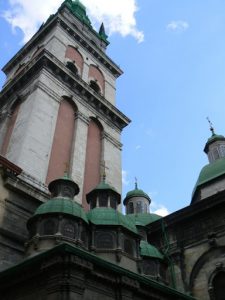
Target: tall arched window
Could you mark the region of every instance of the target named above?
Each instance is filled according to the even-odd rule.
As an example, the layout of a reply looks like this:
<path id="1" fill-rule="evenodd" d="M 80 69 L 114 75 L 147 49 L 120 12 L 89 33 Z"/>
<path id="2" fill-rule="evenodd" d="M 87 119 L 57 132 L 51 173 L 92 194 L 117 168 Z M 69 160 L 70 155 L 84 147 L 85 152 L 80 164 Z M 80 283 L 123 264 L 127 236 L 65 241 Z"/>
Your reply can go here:
<path id="1" fill-rule="evenodd" d="M 83 58 L 82 56 L 77 49 L 72 46 L 69 45 L 66 50 L 65 57 L 71 62 L 69 63 L 74 64 L 74 68 L 75 66 L 77 70 L 80 75 L 82 74 L 83 68 Z M 70 66 L 71 69 L 71 64 Z"/>
<path id="2" fill-rule="evenodd" d="M 11 109 L 11 113 L 8 122 L 6 132 L 4 138 L 4 140 L 2 146 L 1 153 L 2 155 L 6 155 L 12 134 L 16 121 L 20 106 L 20 102 L 19 100 L 15 102 Z"/>
<path id="3" fill-rule="evenodd" d="M 52 220 L 46 220 L 43 225 L 43 234 L 46 235 L 52 235 L 56 233 L 56 226 L 54 221 Z"/>
<path id="4" fill-rule="evenodd" d="M 105 86 L 105 80 L 103 75 L 101 71 L 96 66 L 92 65 L 90 65 L 89 70 L 88 78 L 89 78 L 90 85 L 93 89 L 99 93 L 102 92 L 100 93 L 104 94 Z M 95 89 L 99 89 L 98 91 Z"/>
<path id="5" fill-rule="evenodd" d="M 213 294 L 214 294 L 212 299 L 217 300 L 225 300 L 225 272 L 223 271 L 219 272 L 218 272 L 216 276 L 214 278 L 212 283 L 213 285 Z"/>
<path id="6" fill-rule="evenodd" d="M 134 212 L 134 207 L 133 202 L 129 202 L 128 207 L 128 214 L 133 214 Z"/>
<path id="7" fill-rule="evenodd" d="M 100 179 L 100 165 L 101 161 L 102 143 L 102 133 L 103 129 L 101 124 L 100 123 L 97 119 L 92 118 L 90 121 L 88 129 L 87 144 L 86 148 L 85 171 L 84 175 L 83 198 L 83 205 L 86 210 L 88 209 L 88 205 L 86 201 L 86 194 L 92 190 L 99 183 Z"/>
<path id="8" fill-rule="evenodd" d="M 74 104 L 69 98 L 64 97 L 61 102 L 58 113 L 54 136 L 52 146 L 47 176 L 46 181 L 48 183 L 53 180 L 62 176 L 65 170 L 66 166 L 70 164 L 71 154 L 73 141 L 74 137 L 75 123 L 75 114 L 77 110 Z"/>

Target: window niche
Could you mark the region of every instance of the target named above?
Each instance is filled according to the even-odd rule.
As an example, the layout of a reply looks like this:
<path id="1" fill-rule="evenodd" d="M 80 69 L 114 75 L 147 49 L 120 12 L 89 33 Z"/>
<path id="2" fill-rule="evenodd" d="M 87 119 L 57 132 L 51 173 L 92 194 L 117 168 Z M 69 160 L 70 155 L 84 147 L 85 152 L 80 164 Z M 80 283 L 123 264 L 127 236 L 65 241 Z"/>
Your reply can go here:
<path id="1" fill-rule="evenodd" d="M 133 214 L 134 212 L 134 207 L 133 202 L 129 202 L 128 207 L 128 214 Z"/>
<path id="2" fill-rule="evenodd" d="M 74 65 L 76 64 L 70 61 L 69 60 L 66 64 L 66 66 L 73 74 L 78 75 L 78 70 L 76 66 Z"/>
<path id="3" fill-rule="evenodd" d="M 43 223 L 43 225 L 42 229 L 43 235 L 53 235 L 55 234 L 57 230 L 56 225 L 56 221 L 51 219 L 47 219 L 49 220 L 45 220 Z"/>
<path id="4" fill-rule="evenodd" d="M 130 239 L 132 238 L 124 237 L 124 252 L 131 256 L 135 256 L 135 246 L 134 242 L 135 244 L 134 240 Z"/>
<path id="5" fill-rule="evenodd" d="M 99 203 L 99 207 L 108 207 L 108 194 L 109 193 L 103 192 L 99 194 L 99 200 L 98 198 Z"/>
<path id="6" fill-rule="evenodd" d="M 114 249 L 115 247 L 115 238 L 113 233 L 111 232 L 96 232 L 95 237 L 95 244 L 97 249 Z"/>
<path id="7" fill-rule="evenodd" d="M 210 299 L 213 300 L 225 300 L 225 271 L 223 267 L 222 270 L 213 275 L 210 281 L 209 291 Z"/>
<path id="8" fill-rule="evenodd" d="M 100 94 L 101 92 L 101 90 L 99 86 L 96 81 L 92 80 L 90 82 L 90 86 L 96 93 Z"/>
<path id="9" fill-rule="evenodd" d="M 76 237 L 77 231 L 77 224 L 73 224 L 72 222 L 66 222 L 63 224 L 63 228 L 62 232 L 63 236 L 73 239 L 77 238 Z"/>

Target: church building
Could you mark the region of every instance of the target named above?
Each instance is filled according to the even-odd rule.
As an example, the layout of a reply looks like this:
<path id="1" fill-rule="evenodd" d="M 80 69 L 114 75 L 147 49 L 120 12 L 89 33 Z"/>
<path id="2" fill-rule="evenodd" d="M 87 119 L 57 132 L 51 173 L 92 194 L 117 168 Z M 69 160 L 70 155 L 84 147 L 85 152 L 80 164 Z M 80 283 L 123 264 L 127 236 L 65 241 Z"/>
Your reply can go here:
<path id="1" fill-rule="evenodd" d="M 201 171 L 194 189 L 190 205 L 163 218 L 150 212 L 151 199 L 136 183 L 133 190 L 122 200 L 121 132 L 131 121 L 116 106 L 116 79 L 124 72 L 106 53 L 109 42 L 103 23 L 97 31 L 93 28 L 83 4 L 78 0 L 65 0 L 56 13 L 50 16 L 37 32 L 2 69 L 7 78 L 0 95 L 0 299 L 5 300 L 71 300 L 132 300 L 152 299 L 157 300 L 181 299 L 225 300 L 225 137 L 215 133 L 211 126 L 212 135 L 206 143 L 204 150 L 210 162 Z M 125 214 L 121 214 L 121 205 L 125 206 Z"/>

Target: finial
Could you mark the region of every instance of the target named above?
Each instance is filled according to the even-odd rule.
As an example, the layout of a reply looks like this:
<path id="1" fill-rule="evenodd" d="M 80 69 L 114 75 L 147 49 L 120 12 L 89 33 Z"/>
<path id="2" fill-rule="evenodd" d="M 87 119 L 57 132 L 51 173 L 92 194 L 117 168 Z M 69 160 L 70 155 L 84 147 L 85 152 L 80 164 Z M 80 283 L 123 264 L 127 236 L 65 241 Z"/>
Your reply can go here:
<path id="1" fill-rule="evenodd" d="M 138 188 L 137 178 L 135 176 L 135 189 L 139 189 Z"/>
<path id="2" fill-rule="evenodd" d="M 106 169 L 108 169 L 106 166 L 105 161 L 102 161 L 101 165 L 102 167 L 102 181 L 105 182 L 106 178 Z"/>
<path id="3" fill-rule="evenodd" d="M 207 119 L 207 120 L 210 126 L 210 130 L 212 133 L 212 135 L 215 135 L 215 133 L 212 122 L 210 120 L 208 116 Z"/>

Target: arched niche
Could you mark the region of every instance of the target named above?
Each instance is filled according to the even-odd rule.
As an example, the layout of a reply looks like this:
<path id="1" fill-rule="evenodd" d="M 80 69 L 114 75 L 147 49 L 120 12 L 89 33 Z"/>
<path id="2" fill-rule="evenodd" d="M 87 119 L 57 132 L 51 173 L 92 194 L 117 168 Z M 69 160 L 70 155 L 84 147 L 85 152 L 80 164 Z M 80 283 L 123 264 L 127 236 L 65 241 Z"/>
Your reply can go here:
<path id="1" fill-rule="evenodd" d="M 47 176 L 46 181 L 47 184 L 53 180 L 58 178 L 62 176 L 70 162 L 72 153 L 72 149 L 74 148 L 75 117 L 77 111 L 77 107 L 71 99 L 67 97 L 62 97 L 58 112 L 54 135 L 52 145 Z"/>
<path id="2" fill-rule="evenodd" d="M 89 70 L 89 72 L 88 77 L 90 86 L 96 91 L 96 90 L 98 86 L 100 90 L 97 92 L 104 95 L 105 89 L 105 79 L 103 75 L 103 74 L 99 68 L 93 65 L 90 65 Z"/>
<path id="3" fill-rule="evenodd" d="M 68 45 L 66 51 L 65 56 L 66 60 L 66 64 L 70 63 L 70 69 L 72 68 L 71 65 L 72 63 L 77 70 L 77 74 L 81 75 L 83 71 L 83 65 L 84 61 L 83 57 L 79 51 L 74 47 L 70 45 Z M 68 65 L 67 66 L 68 68 Z"/>
<path id="4" fill-rule="evenodd" d="M 13 104 L 10 109 L 7 120 L 5 121 L 7 122 L 6 126 L 6 130 L 1 149 L 1 154 L 5 156 L 7 153 L 10 141 L 15 125 L 20 107 L 21 103 L 20 99 L 18 98 Z"/>
<path id="5" fill-rule="evenodd" d="M 83 205 L 86 210 L 88 209 L 88 205 L 86 201 L 86 194 L 90 192 L 93 188 L 95 188 L 100 181 L 100 169 L 102 154 L 102 139 L 103 127 L 101 123 L 95 118 L 90 118 L 90 123 L 89 121 L 87 140 L 86 148 L 85 169 L 84 175 L 83 196 Z"/>

